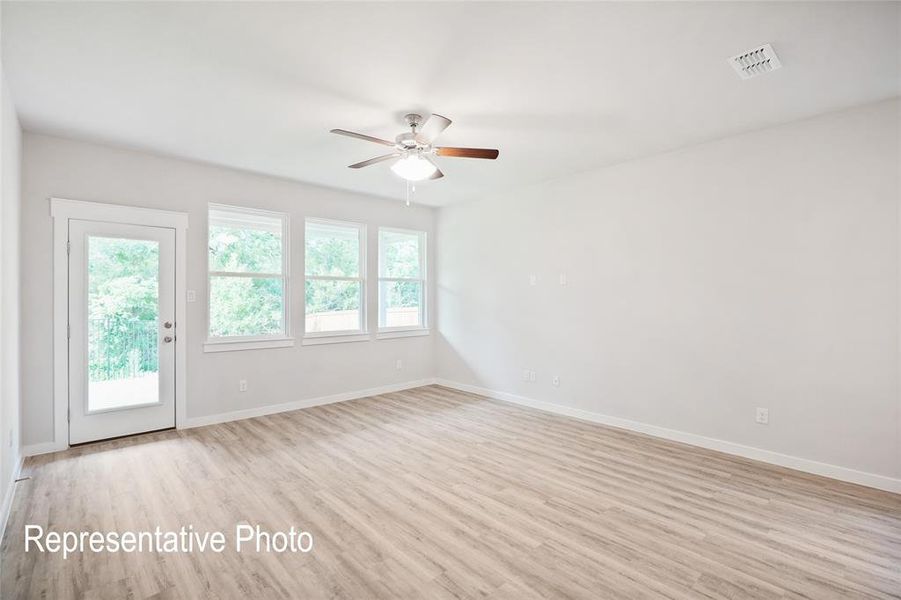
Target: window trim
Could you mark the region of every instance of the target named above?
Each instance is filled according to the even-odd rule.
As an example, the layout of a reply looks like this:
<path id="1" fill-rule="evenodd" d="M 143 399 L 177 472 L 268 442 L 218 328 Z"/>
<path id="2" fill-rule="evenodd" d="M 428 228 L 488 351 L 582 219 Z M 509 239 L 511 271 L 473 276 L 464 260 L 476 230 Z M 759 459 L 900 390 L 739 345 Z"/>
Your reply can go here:
<path id="1" fill-rule="evenodd" d="M 362 222 L 340 220 L 316 217 L 305 217 L 304 222 L 304 242 L 303 295 L 304 311 L 302 345 L 316 345 L 320 344 L 359 341 L 365 341 L 369 339 L 368 289 L 367 248 L 367 224 Z M 360 283 L 360 328 L 356 329 L 318 332 L 306 332 L 306 286 L 308 280 L 331 281 L 355 281 Z M 306 232 L 308 223 L 351 228 L 356 228 L 359 235 L 359 273 L 358 277 L 334 276 L 311 276 L 306 273 Z"/>
<path id="2" fill-rule="evenodd" d="M 430 335 L 431 332 L 429 328 L 411 328 L 383 330 L 376 334 L 376 339 L 380 340 L 413 337 L 426 336 Z"/>
<path id="3" fill-rule="evenodd" d="M 427 250 L 428 238 L 428 231 L 393 227 L 378 227 L 378 296 L 377 339 L 389 339 L 395 337 L 408 337 L 418 335 L 426 335 L 430 334 L 428 303 L 428 254 Z M 384 327 L 380 326 L 383 304 L 381 293 L 381 285 L 382 281 L 391 282 L 402 282 L 407 281 L 420 282 L 421 290 L 421 321 L 418 325 L 408 326 Z M 408 234 L 416 234 L 419 238 L 419 250 L 420 278 L 403 278 L 381 277 L 383 252 L 382 254 L 381 231 Z"/>
<path id="4" fill-rule="evenodd" d="M 204 342 L 203 347 L 203 352 L 210 353 L 275 348 L 293 347 L 295 344 L 294 338 L 290 337 L 278 338 L 270 338 L 260 339 L 237 339 L 222 341 L 219 339 Z"/>
<path id="5" fill-rule="evenodd" d="M 207 286 L 206 337 L 203 347 L 204 352 L 216 352 L 289 347 L 295 345 L 291 327 L 290 292 L 291 281 L 290 274 L 290 215 L 286 213 L 248 207 L 213 203 L 207 203 L 207 227 L 206 231 L 207 247 L 206 258 Z M 209 235 L 210 231 L 210 213 L 213 209 L 245 215 L 249 217 L 258 216 L 280 219 L 282 226 L 282 273 L 215 271 L 210 269 Z M 271 279 L 277 278 L 282 280 L 283 302 L 283 332 L 266 335 L 231 336 L 211 336 L 210 326 L 212 278 L 217 276 Z M 243 221 L 236 219 L 234 223 L 239 224 L 248 220 Z"/>

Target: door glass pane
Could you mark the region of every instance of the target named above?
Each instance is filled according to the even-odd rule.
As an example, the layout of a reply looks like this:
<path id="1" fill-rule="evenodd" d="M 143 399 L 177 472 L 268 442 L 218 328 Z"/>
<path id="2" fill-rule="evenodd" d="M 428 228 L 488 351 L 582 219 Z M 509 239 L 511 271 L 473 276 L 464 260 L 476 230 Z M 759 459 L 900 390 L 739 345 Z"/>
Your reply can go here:
<path id="1" fill-rule="evenodd" d="M 158 298 L 159 276 L 159 245 L 157 241 L 88 236 L 88 358 L 89 368 L 88 411 L 112 409 L 159 402 L 158 370 L 159 303 Z"/>

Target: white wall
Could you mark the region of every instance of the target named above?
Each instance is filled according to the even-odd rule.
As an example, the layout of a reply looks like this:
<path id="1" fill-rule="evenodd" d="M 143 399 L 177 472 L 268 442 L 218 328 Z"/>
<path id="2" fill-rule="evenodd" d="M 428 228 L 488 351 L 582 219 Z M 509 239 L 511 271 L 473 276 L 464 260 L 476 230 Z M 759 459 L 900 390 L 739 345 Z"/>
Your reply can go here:
<path id="1" fill-rule="evenodd" d="M 23 377 L 22 440 L 26 446 L 53 442 L 51 362 L 52 338 L 52 275 L 50 197 L 55 197 L 183 211 L 189 213 L 187 287 L 197 291 L 198 302 L 188 304 L 187 381 L 187 413 L 191 419 L 418 380 L 434 376 L 432 337 L 422 337 L 301 347 L 297 330 L 297 345 L 292 348 L 213 353 L 202 352 L 206 323 L 206 240 L 207 203 L 214 202 L 282 211 L 291 214 L 292 319 L 295 329 L 303 324 L 303 228 L 305 216 L 352 220 L 369 224 L 369 278 L 377 274 L 377 226 L 393 226 L 427 231 L 433 241 L 434 209 L 349 193 L 153 155 L 29 133 L 24 134 L 22 233 L 23 237 L 22 320 Z M 369 292 L 370 305 L 374 307 L 377 291 L 373 279 Z M 238 379 L 248 379 L 248 392 L 238 392 Z M 403 370 L 395 370 L 395 359 L 403 359 Z"/>
<path id="2" fill-rule="evenodd" d="M 436 358 L 440 378 L 556 404 L 894 478 L 901 476 L 899 370 L 899 103 L 889 101 L 718 141 L 441 209 L 439 216 L 439 338 Z M 770 408 L 770 425 L 755 424 L 755 407 Z M 524 368 L 536 371 L 535 383 L 521 381 Z M 559 273 L 566 272 L 567 285 L 558 285 Z M 529 274 L 537 274 L 537 286 L 529 286 Z M 560 387 L 551 384 L 553 374 L 561 377 Z"/>
<path id="3" fill-rule="evenodd" d="M 424 229 L 431 233 L 432 274 L 437 276 L 440 336 L 355 343 L 204 355 L 205 302 L 189 303 L 188 414 L 194 418 L 433 377 L 544 401 L 565 409 L 586 411 L 892 478 L 901 478 L 901 396 L 899 392 L 899 102 L 894 100 L 734 137 L 441 209 L 434 227 L 434 210 L 204 165 L 30 133 L 24 136 L 22 232 L 22 342 L 23 444 L 51 442 L 51 228 L 48 199 L 52 196 L 180 210 L 190 213 L 188 287 L 205 297 L 206 203 L 223 202 L 290 212 L 294 234 L 292 278 L 298 284 L 302 275 L 300 233 L 305 215 L 367 221 L 373 234 L 378 224 Z M 754 424 L 754 408 L 770 408 L 771 424 Z M 297 292 L 291 305 L 297 325 L 304 306 Z M 370 235 L 370 272 L 375 273 L 375 235 Z M 524 368 L 538 373 L 534 384 L 521 381 Z M 248 378 L 251 391 L 238 393 L 237 379 Z M 395 358 L 404 359 L 405 370 L 394 371 Z M 567 273 L 567 286 L 556 283 L 561 271 Z"/>
<path id="4" fill-rule="evenodd" d="M 21 151 L 22 137 L 21 130 L 7 83 L 0 68 L 0 157 L 0 268 L 0 508 L 0 531 L 2 531 L 7 497 L 19 460 L 20 449 L 19 418 L 19 264 L 20 257 L 19 232 Z"/>

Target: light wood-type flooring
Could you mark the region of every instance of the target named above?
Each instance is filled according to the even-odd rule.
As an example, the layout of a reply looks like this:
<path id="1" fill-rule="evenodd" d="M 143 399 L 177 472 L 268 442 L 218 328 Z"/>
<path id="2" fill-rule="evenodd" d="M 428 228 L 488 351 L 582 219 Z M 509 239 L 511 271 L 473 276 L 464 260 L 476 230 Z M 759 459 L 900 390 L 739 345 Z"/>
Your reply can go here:
<path id="1" fill-rule="evenodd" d="M 579 598 L 602 599 L 665 598 L 901 598 L 901 497 L 608 427 L 552 415 L 440 387 L 430 387 L 225 424 L 112 441 L 28 459 L 18 487 L 2 549 L 2 599 L 263 598 Z M 205 554 L 80 554 L 69 558 L 22 551 L 25 523 L 58 530 L 174 530 L 189 524 L 199 531 L 224 530 L 231 540 L 235 524 L 244 522 L 274 530 L 294 525 L 314 534 L 314 549 L 308 554 L 209 553 Z"/>

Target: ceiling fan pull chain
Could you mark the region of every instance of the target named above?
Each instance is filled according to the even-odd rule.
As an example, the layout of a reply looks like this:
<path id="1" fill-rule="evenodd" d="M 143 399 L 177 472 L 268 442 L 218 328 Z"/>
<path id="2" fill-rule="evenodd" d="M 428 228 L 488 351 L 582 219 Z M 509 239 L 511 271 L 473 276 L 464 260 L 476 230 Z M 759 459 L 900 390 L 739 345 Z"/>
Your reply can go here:
<path id="1" fill-rule="evenodd" d="M 409 208 L 411 205 L 413 196 L 414 196 L 416 191 L 415 184 L 408 180 L 406 182 L 406 198 L 405 205 Z"/>

